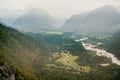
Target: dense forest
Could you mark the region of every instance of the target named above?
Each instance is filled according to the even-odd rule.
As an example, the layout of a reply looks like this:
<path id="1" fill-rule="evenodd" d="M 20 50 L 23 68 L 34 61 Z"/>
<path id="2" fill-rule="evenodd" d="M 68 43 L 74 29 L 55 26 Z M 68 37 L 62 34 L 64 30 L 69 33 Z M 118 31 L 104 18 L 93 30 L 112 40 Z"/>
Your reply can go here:
<path id="1" fill-rule="evenodd" d="M 98 80 L 119 80 L 119 73 L 120 67 L 115 64 L 112 64 L 110 59 L 108 59 L 105 57 L 101 57 L 96 55 L 95 52 L 89 51 L 87 51 L 82 47 L 81 42 L 77 42 L 73 39 L 75 38 L 76 39 L 83 37 L 82 35 L 80 36 L 74 34 L 75 37 L 74 38 L 70 37 L 74 35 L 70 33 L 57 34 L 53 34 L 39 33 L 27 33 L 28 35 L 32 37 L 38 41 L 42 41 L 48 48 L 50 51 L 51 49 L 53 53 L 56 52 L 60 53 L 59 54 L 63 51 L 65 52 L 63 53 L 69 54 L 69 53 L 73 55 L 74 56 L 78 56 L 78 58 L 74 61 L 79 65 L 83 67 L 80 67 L 80 71 L 74 68 L 71 68 L 67 70 L 68 66 L 67 66 L 62 63 L 56 63 L 56 61 L 60 58 L 61 58 L 60 56 L 56 58 L 52 57 L 53 60 L 52 60 L 50 64 L 53 64 L 46 69 L 40 69 L 39 77 L 40 76 L 46 80 L 58 80 L 56 79 L 65 80 Z M 97 35 L 95 36 L 97 37 L 89 36 L 88 35 L 85 37 L 89 37 L 89 41 L 88 39 L 87 42 L 91 42 L 92 44 L 96 44 L 98 42 L 106 42 L 110 40 L 108 40 L 110 37 L 108 33 L 106 38 L 106 35 L 106 34 L 99 35 L 99 39 Z M 110 66 L 102 66 L 99 64 L 103 64 L 106 63 L 110 64 Z M 105 44 L 102 46 L 98 46 L 99 48 L 106 49 L 105 46 L 106 48 Z M 85 70 L 89 69 L 89 71 L 88 72 Z M 101 38 L 101 37 L 105 37 L 105 38 Z M 51 66 L 54 64 L 55 66 Z M 58 67 L 55 67 L 56 65 Z M 62 67 L 65 66 L 64 68 Z M 67 45 L 67 49 L 66 47 Z M 74 51 L 75 50 L 77 51 Z M 49 73 L 46 73 L 47 72 Z M 114 74 L 111 74 L 112 73 Z M 55 75 L 57 76 L 54 76 Z"/>
<path id="2" fill-rule="evenodd" d="M 30 33 L 24 34 L 14 29 L 10 28 L 7 27 L 1 24 L 0 25 L 0 65 L 1 67 L 0 72 L 2 75 L 0 77 L 2 80 L 11 78 L 15 78 L 17 80 L 120 80 L 119 75 L 120 77 L 120 66 L 117 65 L 112 63 L 111 60 L 105 57 L 98 56 L 92 51 L 88 51 L 84 49 L 81 42 L 76 42 L 74 38 L 70 36 L 72 35 L 67 33 L 59 34 L 53 34 L 39 33 L 41 34 Z M 109 63 L 109 66 L 102 66 L 99 64 Z M 98 41 L 95 39 L 94 39 L 94 40 Z"/>
<path id="3" fill-rule="evenodd" d="M 107 48 L 109 52 L 111 52 L 120 59 L 120 32 L 118 32 L 112 36 L 109 41 L 108 43 L 107 41 Z"/>
<path id="4" fill-rule="evenodd" d="M 35 34 L 29 33 L 28 35 L 32 37 L 38 41 L 42 41 L 45 45 L 46 43 L 46 47 L 49 47 L 47 48 L 53 52 L 68 51 L 72 54 L 73 52 L 74 55 L 77 54 L 75 55 L 85 52 L 85 50 L 82 45 L 83 44 L 79 42 L 75 42 L 72 38 L 71 40 L 71 37 L 68 36 L 68 33 L 62 34 L 40 34 L 42 33 L 38 34 L 40 33 Z M 70 33 L 69 34 L 70 36 Z"/>

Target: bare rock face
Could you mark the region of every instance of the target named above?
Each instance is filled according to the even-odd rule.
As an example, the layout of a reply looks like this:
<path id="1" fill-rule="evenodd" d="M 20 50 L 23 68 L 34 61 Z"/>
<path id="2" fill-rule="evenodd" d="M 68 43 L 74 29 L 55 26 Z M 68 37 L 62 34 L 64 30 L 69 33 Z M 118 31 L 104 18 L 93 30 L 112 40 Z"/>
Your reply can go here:
<path id="1" fill-rule="evenodd" d="M 3 61 L 4 62 L 0 62 L 0 80 L 16 80 L 16 73 L 15 75 L 16 71 L 15 67 L 11 66 L 5 62 Z M 23 77 L 19 77 L 19 80 L 24 80 L 24 78 Z"/>

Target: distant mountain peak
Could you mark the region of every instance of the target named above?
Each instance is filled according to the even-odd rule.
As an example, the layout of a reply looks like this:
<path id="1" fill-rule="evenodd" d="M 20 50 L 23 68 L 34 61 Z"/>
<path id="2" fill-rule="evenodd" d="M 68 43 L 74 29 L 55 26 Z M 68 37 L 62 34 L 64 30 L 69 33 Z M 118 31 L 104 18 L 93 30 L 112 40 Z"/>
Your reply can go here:
<path id="1" fill-rule="evenodd" d="M 44 14 L 49 15 L 49 13 L 47 11 L 40 8 L 31 8 L 29 12 L 27 13 L 36 14 Z"/>
<path id="2" fill-rule="evenodd" d="M 109 33 L 113 32 L 111 33 L 118 31 L 120 29 L 119 25 L 120 21 L 120 13 L 118 13 L 118 12 L 115 7 L 114 7 L 110 5 L 108 5 L 95 9 L 88 13 L 84 16 L 81 14 L 74 15 L 66 21 L 62 27 L 61 26 L 61 30 L 68 32 L 75 32 L 73 31 L 77 32 L 75 31 L 81 32 L 83 32 L 90 33 L 88 32 L 92 33 L 90 32 L 105 33 Z"/>
<path id="3" fill-rule="evenodd" d="M 110 5 L 106 5 L 106 6 L 101 7 L 93 10 L 92 12 L 94 12 L 94 11 L 97 12 L 116 12 L 117 11 L 115 7 Z M 108 13 L 108 14 L 109 14 L 110 13 Z"/>
<path id="4" fill-rule="evenodd" d="M 48 31 L 52 31 L 56 30 L 56 24 L 57 24 L 55 19 L 46 11 L 42 9 L 38 8 L 32 8 L 30 11 L 23 15 L 18 18 L 14 23 L 14 25 L 16 28 L 17 29 L 21 31 L 28 32 L 35 32 Z"/>

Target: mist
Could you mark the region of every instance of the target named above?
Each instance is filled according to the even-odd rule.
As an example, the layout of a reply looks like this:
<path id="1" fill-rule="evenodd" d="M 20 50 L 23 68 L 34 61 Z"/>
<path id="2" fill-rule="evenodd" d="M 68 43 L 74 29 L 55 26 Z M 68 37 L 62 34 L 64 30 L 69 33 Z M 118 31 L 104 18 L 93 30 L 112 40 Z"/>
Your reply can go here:
<path id="1" fill-rule="evenodd" d="M 83 12 L 90 11 L 96 8 L 101 7 L 105 5 L 108 5 L 119 6 L 120 2 L 119 0 L 108 0 L 110 1 L 106 0 L 61 0 L 63 1 L 59 0 L 28 0 L 30 1 L 24 0 L 0 0 L 0 9 L 20 9 L 24 10 L 22 9 L 35 8 L 39 8 L 43 9 L 47 11 L 57 20 L 59 25 L 62 25 L 65 21 L 66 20 L 70 17 L 75 14 L 78 14 Z"/>

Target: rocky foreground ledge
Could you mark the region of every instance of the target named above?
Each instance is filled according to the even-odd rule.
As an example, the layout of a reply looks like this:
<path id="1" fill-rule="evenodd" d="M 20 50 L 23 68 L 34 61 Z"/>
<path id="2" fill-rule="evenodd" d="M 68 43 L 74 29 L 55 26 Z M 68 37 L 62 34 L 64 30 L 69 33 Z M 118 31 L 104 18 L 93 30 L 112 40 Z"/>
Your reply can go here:
<path id="1" fill-rule="evenodd" d="M 24 80 L 24 78 L 20 75 L 19 74 L 16 69 L 16 68 L 10 65 L 3 61 L 1 61 L 0 64 L 0 80 Z"/>

